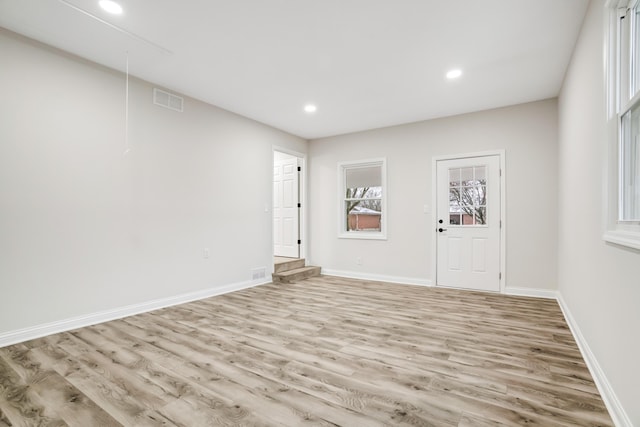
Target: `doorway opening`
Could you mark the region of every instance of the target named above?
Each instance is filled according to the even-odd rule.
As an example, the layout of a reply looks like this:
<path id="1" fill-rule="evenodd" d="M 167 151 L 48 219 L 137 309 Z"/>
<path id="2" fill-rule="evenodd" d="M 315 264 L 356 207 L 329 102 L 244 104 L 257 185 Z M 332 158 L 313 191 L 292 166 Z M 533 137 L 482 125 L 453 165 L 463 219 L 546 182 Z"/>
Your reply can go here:
<path id="1" fill-rule="evenodd" d="M 504 247 L 505 243 L 504 196 L 504 151 L 433 158 L 433 188 L 434 210 L 433 233 L 433 260 L 434 282 L 436 286 L 451 287 L 485 291 L 503 292 L 505 280 L 505 264 Z"/>
<path id="2" fill-rule="evenodd" d="M 273 257 L 296 258 L 304 258 L 304 244 L 303 240 L 304 228 L 304 179 L 303 170 L 305 166 L 305 159 L 304 155 L 274 147 L 273 157 Z"/>

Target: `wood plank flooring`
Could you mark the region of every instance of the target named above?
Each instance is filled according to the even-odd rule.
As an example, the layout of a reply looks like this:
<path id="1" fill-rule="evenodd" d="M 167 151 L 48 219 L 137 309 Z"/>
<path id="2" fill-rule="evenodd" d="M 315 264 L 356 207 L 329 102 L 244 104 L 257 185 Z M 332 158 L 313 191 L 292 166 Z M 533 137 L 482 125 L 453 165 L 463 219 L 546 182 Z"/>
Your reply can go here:
<path id="1" fill-rule="evenodd" d="M 609 426 L 613 425 L 558 306 L 555 301 L 474 292 L 398 285 L 322 276 L 287 285 L 267 285 L 55 335 L 0 349 L 0 426 L 305 426 L 494 426 L 498 425 L 577 426 Z"/>

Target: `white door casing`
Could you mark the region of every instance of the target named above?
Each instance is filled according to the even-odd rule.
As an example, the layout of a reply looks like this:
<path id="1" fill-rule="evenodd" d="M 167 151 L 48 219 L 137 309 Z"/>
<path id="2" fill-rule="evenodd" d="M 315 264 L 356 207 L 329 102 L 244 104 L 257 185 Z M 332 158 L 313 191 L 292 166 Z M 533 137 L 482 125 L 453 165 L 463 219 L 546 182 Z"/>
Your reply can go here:
<path id="1" fill-rule="evenodd" d="M 295 258 L 299 257 L 299 210 L 298 206 L 299 200 L 299 188 L 298 159 L 295 157 L 286 157 L 288 158 L 274 160 L 273 214 L 274 252 L 274 256 L 291 257 Z"/>
<path id="2" fill-rule="evenodd" d="M 436 160 L 436 216 L 435 220 L 436 232 L 436 285 L 486 291 L 501 291 L 501 233 L 502 211 L 501 159 L 499 154 L 450 159 Z"/>

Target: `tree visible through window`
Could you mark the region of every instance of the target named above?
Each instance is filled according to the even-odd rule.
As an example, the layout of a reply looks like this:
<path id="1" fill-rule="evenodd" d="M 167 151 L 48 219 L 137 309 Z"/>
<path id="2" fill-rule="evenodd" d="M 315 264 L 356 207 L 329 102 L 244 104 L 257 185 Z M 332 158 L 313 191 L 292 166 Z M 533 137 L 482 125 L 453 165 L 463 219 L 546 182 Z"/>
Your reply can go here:
<path id="1" fill-rule="evenodd" d="M 486 225 L 487 221 L 487 197 L 486 166 L 474 166 L 476 167 L 455 168 L 449 169 L 449 216 L 451 225 Z"/>

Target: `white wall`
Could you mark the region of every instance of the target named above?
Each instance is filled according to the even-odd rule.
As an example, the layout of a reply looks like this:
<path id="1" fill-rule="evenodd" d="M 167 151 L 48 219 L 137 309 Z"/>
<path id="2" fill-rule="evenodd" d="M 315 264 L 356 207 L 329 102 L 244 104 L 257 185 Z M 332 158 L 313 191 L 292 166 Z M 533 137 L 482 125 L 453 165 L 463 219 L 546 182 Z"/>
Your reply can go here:
<path id="1" fill-rule="evenodd" d="M 557 250 L 556 246 L 557 216 L 557 101 L 553 99 L 505 108 L 310 141 L 310 189 L 311 257 L 313 262 L 328 270 L 401 278 L 418 283 L 433 279 L 431 269 L 432 215 L 423 213 L 423 205 L 432 203 L 432 157 L 436 156 L 502 149 L 506 150 L 507 287 L 555 290 L 557 277 Z M 388 241 L 338 239 L 337 162 L 387 157 L 388 197 Z M 356 257 L 362 257 L 362 265 L 356 265 Z"/>
<path id="2" fill-rule="evenodd" d="M 2 98 L 0 105 L 0 333 L 153 300 L 252 280 L 251 269 L 265 266 L 269 275 L 272 258 L 271 212 L 265 212 L 265 204 L 271 206 L 273 145 L 305 153 L 306 141 L 187 97 L 183 114 L 152 105 L 152 85 L 132 78 L 130 92 L 130 153 L 124 157 L 125 76 L 0 29 L 0 91 Z M 211 258 L 203 259 L 203 248 L 211 249 Z"/>
<path id="3" fill-rule="evenodd" d="M 604 64 L 603 60 L 605 25 L 604 0 L 592 0 L 559 100 L 559 282 L 559 290 L 588 345 L 631 421 L 640 427 L 640 366 L 638 362 L 640 353 L 640 252 L 608 244 L 602 240 L 604 216 L 607 141 L 605 130 Z"/>

